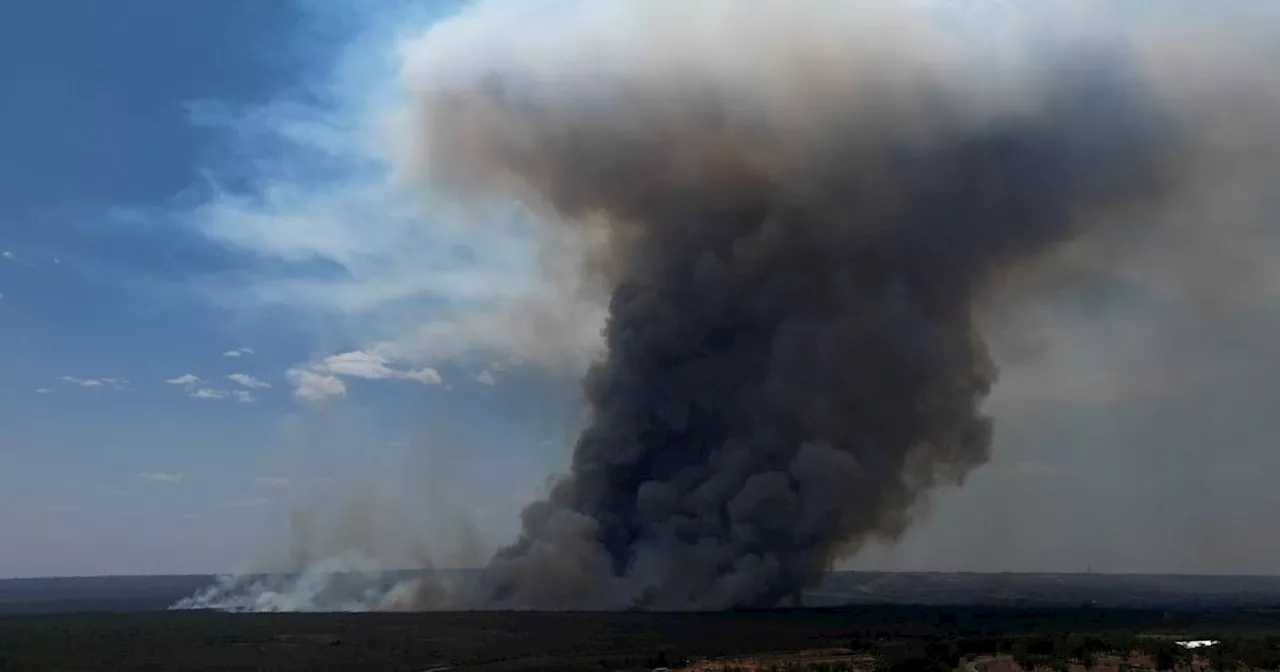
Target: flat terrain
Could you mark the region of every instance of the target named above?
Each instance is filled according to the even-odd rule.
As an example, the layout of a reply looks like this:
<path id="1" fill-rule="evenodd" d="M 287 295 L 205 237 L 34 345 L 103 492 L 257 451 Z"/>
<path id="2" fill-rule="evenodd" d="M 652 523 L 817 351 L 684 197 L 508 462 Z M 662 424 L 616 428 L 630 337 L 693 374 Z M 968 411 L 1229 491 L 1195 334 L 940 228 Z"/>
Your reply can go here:
<path id="1" fill-rule="evenodd" d="M 419 671 L 445 667 L 461 670 L 646 670 L 661 666 L 681 668 L 707 658 L 725 661 L 702 668 L 734 667 L 729 660 L 759 659 L 762 654 L 779 666 L 806 651 L 835 657 L 810 669 L 881 669 L 897 672 L 941 671 L 1005 649 L 1055 647 L 1067 636 L 1107 633 L 1122 637 L 1169 638 L 1263 637 L 1280 633 L 1280 610 L 1148 610 L 1140 609 L 869 606 L 848 609 L 689 614 L 595 613 L 239 614 L 205 612 L 97 613 L 12 616 L 0 618 L 0 670 L 29 672 L 95 670 L 174 671 L 178 670 Z"/>
<path id="2" fill-rule="evenodd" d="M 813 607 L 882 604 L 1024 606 L 1048 605 L 1150 608 L 1169 607 L 1226 608 L 1280 605 L 1280 577 L 1248 576 L 1064 574 L 1023 574 L 832 572 L 820 586 L 805 595 L 805 605 Z M 142 576 L 24 579 L 0 579 L 0 614 L 96 611 L 159 611 L 215 582 L 214 576 L 189 575 L 185 576 Z M 475 578 L 473 570 L 443 570 L 449 580 L 464 583 Z M 414 572 L 387 572 L 387 580 L 409 577 Z"/>
<path id="3" fill-rule="evenodd" d="M 988 661 L 971 672 L 1018 672 L 1029 666 L 1086 671 L 1078 661 L 1081 636 L 1106 636 L 1113 644 L 1091 655 L 1093 672 L 1152 669 L 1153 657 L 1137 650 L 1142 642 L 1228 637 L 1256 639 L 1235 647 L 1261 668 L 1280 668 L 1280 608 L 1280 579 L 1269 577 L 839 572 L 805 596 L 806 610 L 703 614 L 610 613 L 232 614 L 163 611 L 172 603 L 213 582 L 210 576 L 111 577 L 0 580 L 0 672 L 60 670 L 196 670 L 421 671 L 441 667 L 480 670 L 724 669 L 769 669 L 791 665 L 812 669 L 900 672 L 943 672 L 960 666 L 960 659 Z M 1199 669 L 1184 661 L 1183 672 Z M 1015 665 L 1015 652 L 1026 665 Z"/>

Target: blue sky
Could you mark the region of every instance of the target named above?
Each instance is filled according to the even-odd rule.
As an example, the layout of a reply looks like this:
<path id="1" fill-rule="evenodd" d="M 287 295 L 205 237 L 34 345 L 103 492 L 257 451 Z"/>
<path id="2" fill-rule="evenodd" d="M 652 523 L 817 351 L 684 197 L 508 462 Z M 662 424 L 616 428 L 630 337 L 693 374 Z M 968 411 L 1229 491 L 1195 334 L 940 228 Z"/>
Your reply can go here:
<path id="1" fill-rule="evenodd" d="M 218 571 L 253 557 L 287 506 L 334 483 L 381 492 L 388 477 L 442 445 L 471 495 L 491 487 L 494 525 L 512 530 L 519 504 L 540 486 L 573 418 L 571 395 L 527 394 L 530 382 L 507 353 L 450 360 L 372 354 L 362 349 L 413 325 L 441 325 L 500 296 L 522 291 L 521 265 L 529 266 L 518 235 L 495 241 L 441 224 L 387 193 L 378 159 L 350 146 L 367 120 L 363 108 L 393 71 L 378 61 L 386 49 L 364 49 L 361 36 L 386 36 L 374 21 L 394 14 L 399 28 L 422 26 L 439 4 L 357 13 L 336 3 L 224 2 L 17 0 L 0 6 L 0 80 L 7 82 L 0 112 L 0 399 L 0 575 Z M 571 390 L 571 378 L 539 376 L 538 385 Z M 486 244 L 495 262 L 467 249 Z M 495 404 L 503 409 L 503 423 L 488 421 Z"/>
<path id="2" fill-rule="evenodd" d="M 220 571 L 285 565 L 299 525 L 325 529 L 318 553 L 352 542 L 391 565 L 417 562 L 423 545 L 438 563 L 473 564 L 516 531 L 519 510 L 563 464 L 582 415 L 574 380 L 598 339 L 600 307 L 579 295 L 574 274 L 542 273 L 538 234 L 514 203 L 463 211 L 432 199 L 414 179 L 412 146 L 404 141 L 406 52 L 455 2 L 265 2 L 258 0 L 8 0 L 0 4 L 0 442 L 0 576 Z M 995 459 L 958 491 L 944 492 L 899 547 L 870 550 L 859 567 L 1000 570 L 1280 571 L 1280 537 L 1263 533 L 1277 500 L 1272 324 L 1219 331 L 1140 302 L 1113 297 L 1028 315 L 1030 348 L 1051 352 L 1024 366 L 1010 359 L 992 402 L 999 420 Z M 1153 349 L 1153 334 L 1182 337 Z"/>

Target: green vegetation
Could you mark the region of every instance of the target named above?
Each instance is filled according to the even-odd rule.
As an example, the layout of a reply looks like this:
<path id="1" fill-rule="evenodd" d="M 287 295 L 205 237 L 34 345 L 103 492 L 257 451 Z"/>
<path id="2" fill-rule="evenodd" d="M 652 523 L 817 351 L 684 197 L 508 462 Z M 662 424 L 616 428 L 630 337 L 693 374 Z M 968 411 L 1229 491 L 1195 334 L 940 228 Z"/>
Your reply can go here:
<path id="1" fill-rule="evenodd" d="M 1024 670 L 1043 669 L 1061 669 L 1072 664 L 1093 670 L 1101 657 L 1118 659 L 1117 672 L 1134 672 L 1137 668 L 1129 661 L 1134 655 L 1148 661 L 1148 670 L 1235 670 L 1239 669 L 1266 670 L 1280 669 L 1280 637 L 1270 634 L 1235 635 L 1218 628 L 1214 638 L 1219 644 L 1189 651 L 1175 643 L 1184 637 L 1168 634 L 1145 635 L 1134 630 L 1090 635 L 1069 634 L 1056 637 L 1029 636 L 1002 643 L 1001 652 L 1006 653 Z"/>

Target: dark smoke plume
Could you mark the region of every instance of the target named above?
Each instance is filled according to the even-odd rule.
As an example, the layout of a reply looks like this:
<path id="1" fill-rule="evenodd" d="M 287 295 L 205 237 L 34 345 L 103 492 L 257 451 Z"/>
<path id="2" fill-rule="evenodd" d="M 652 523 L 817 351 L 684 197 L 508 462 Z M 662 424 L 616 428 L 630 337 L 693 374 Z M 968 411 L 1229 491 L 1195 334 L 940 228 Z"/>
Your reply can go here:
<path id="1" fill-rule="evenodd" d="M 523 534 L 489 563 L 479 599 L 485 606 L 519 608 L 698 608 L 765 607 L 792 603 L 840 557 L 872 539 L 900 536 L 932 488 L 955 483 L 988 460 L 994 426 L 982 407 L 998 372 L 975 322 L 975 308 L 1014 276 L 1078 237 L 1125 224 L 1125 214 L 1160 202 L 1176 188 L 1175 160 L 1184 133 L 1165 114 L 1121 42 L 1038 51 L 1035 58 L 1011 60 L 887 11 L 855 10 L 852 3 L 751 1 L 693 3 L 679 13 L 670 2 L 573 4 L 557 30 L 509 25 L 533 33 L 508 45 L 484 43 L 485 6 L 439 29 L 438 50 L 423 57 L 418 74 L 423 164 L 433 185 L 455 196 L 520 198 L 542 219 L 575 228 L 595 242 L 583 268 L 609 296 L 604 352 L 582 382 L 592 415 L 576 444 L 569 473 L 523 515 Z"/>

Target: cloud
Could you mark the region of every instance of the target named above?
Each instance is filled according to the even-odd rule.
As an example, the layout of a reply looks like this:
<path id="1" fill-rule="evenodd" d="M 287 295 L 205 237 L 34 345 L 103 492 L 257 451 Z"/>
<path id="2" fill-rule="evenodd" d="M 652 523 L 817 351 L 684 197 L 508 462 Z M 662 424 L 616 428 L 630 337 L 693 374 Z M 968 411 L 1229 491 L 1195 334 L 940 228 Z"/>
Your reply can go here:
<path id="1" fill-rule="evenodd" d="M 317 371 L 336 375 L 354 377 L 373 380 L 388 379 L 399 379 L 412 380 L 429 385 L 438 385 L 443 381 L 435 368 L 427 367 L 416 370 L 393 368 L 387 358 L 371 352 L 361 351 L 353 351 L 327 357 L 312 368 Z"/>
<path id="2" fill-rule="evenodd" d="M 222 353 L 223 358 L 224 357 L 238 358 L 244 355 L 251 355 L 255 352 L 252 348 L 244 347 L 234 349 Z"/>
<path id="3" fill-rule="evenodd" d="M 230 392 L 231 397 L 235 399 L 239 403 L 255 403 L 256 399 L 251 392 L 242 390 L 234 390 Z"/>
<path id="4" fill-rule="evenodd" d="M 491 386 L 496 384 L 495 376 L 488 370 L 482 370 L 474 376 L 476 381 L 482 384 Z"/>
<path id="5" fill-rule="evenodd" d="M 227 379 L 237 383 L 245 387 L 253 389 L 265 389 L 273 387 L 269 384 L 250 375 L 241 373 L 237 373 L 226 376 Z"/>
<path id="6" fill-rule="evenodd" d="M 408 368 L 397 365 L 389 358 L 371 351 L 353 351 L 329 356 L 306 367 L 299 367 L 289 371 L 287 377 L 295 387 L 295 395 L 303 399 L 316 400 L 331 396 L 345 396 L 346 387 L 339 377 L 348 377 L 369 380 L 411 380 L 427 385 L 441 385 L 443 381 L 438 371 L 434 367 Z"/>
<path id="7" fill-rule="evenodd" d="M 199 388 L 190 393 L 191 397 L 199 399 L 223 399 L 229 397 L 228 392 L 222 390 L 207 388 Z"/>
<path id="8" fill-rule="evenodd" d="M 292 487 L 292 483 L 289 479 L 284 477 L 264 476 L 254 477 L 253 481 L 256 486 L 269 489 L 288 489 Z"/>
<path id="9" fill-rule="evenodd" d="M 142 472 L 138 474 L 140 479 L 147 482 L 176 484 L 182 481 L 184 474 L 183 472 L 174 472 L 170 473 L 160 472 Z"/>
<path id="10" fill-rule="evenodd" d="M 257 400 L 249 390 L 226 390 L 214 388 L 201 387 L 197 388 L 188 384 L 189 395 L 193 398 L 215 400 L 232 399 L 240 403 L 255 403 Z"/>
<path id="11" fill-rule="evenodd" d="M 312 19 L 351 37 L 334 55 L 332 68 L 316 73 L 289 90 L 308 92 L 303 96 L 288 95 L 248 108 L 210 99 L 188 106 L 189 121 L 221 135 L 227 155 L 245 158 L 224 172 L 218 164 L 201 167 L 213 178 L 203 186 L 205 196 L 189 208 L 156 215 L 173 218 L 229 250 L 253 259 L 255 271 L 204 279 L 194 290 L 214 302 L 247 315 L 305 314 L 318 337 L 337 333 L 350 350 L 379 353 L 387 366 L 396 361 L 399 375 L 377 375 L 437 384 L 439 363 L 464 358 L 517 355 L 524 360 L 561 363 L 597 348 L 604 310 L 584 288 L 572 256 L 551 259 L 549 236 L 568 235 L 537 226 L 523 204 L 509 203 L 465 210 L 425 192 L 414 172 L 409 126 L 413 101 L 405 74 L 408 55 L 403 38 L 426 31 L 445 9 L 405 6 L 353 14 L 320 8 Z M 319 375 L 367 377 L 316 369 Z M 247 348 L 223 353 L 231 358 L 247 354 Z M 292 368 L 313 370 L 302 361 Z"/>
<path id="12" fill-rule="evenodd" d="M 66 382 L 84 387 L 102 387 L 104 383 L 95 379 L 83 379 L 70 376 L 62 376 L 60 379 Z"/>
<path id="13" fill-rule="evenodd" d="M 48 388 L 38 388 L 34 391 L 38 394 L 50 394 L 54 391 Z"/>
<path id="14" fill-rule="evenodd" d="M 255 403 L 256 399 L 250 391 L 244 390 L 226 390 L 201 386 L 206 382 L 193 374 L 188 374 L 164 381 L 169 384 L 184 386 L 192 398 L 213 400 L 232 399 L 239 403 Z M 226 377 L 234 382 L 253 389 L 266 388 L 272 387 L 268 384 L 246 374 L 233 374 Z"/>
<path id="15" fill-rule="evenodd" d="M 106 377 L 98 379 L 102 383 L 110 386 L 114 389 L 121 390 L 126 390 L 130 389 L 128 379 L 120 378 L 113 378 Z"/>
<path id="16" fill-rule="evenodd" d="M 319 401 L 329 397 L 342 397 L 346 395 L 346 386 L 341 380 L 334 376 L 317 373 L 300 369 L 292 369 L 286 375 L 295 388 L 295 394 L 298 398 L 310 401 Z"/>
<path id="17" fill-rule="evenodd" d="M 108 387 L 112 389 L 125 390 L 129 390 L 129 379 L 125 378 L 76 378 L 76 376 L 65 375 L 58 379 L 83 388 L 104 388 Z"/>
<path id="18" fill-rule="evenodd" d="M 74 385 L 86 388 L 98 388 L 109 387 L 113 389 L 124 391 L 129 390 L 129 383 L 128 379 L 106 377 L 94 379 L 86 379 L 70 376 L 62 376 L 58 379 Z"/>
<path id="19" fill-rule="evenodd" d="M 34 264 L 11 251 L 0 252 L 0 258 L 6 261 L 28 267 L 29 268 L 37 268 Z"/>

